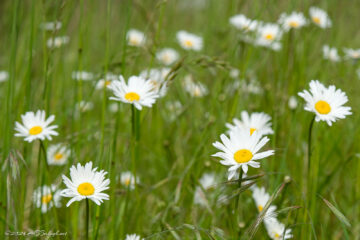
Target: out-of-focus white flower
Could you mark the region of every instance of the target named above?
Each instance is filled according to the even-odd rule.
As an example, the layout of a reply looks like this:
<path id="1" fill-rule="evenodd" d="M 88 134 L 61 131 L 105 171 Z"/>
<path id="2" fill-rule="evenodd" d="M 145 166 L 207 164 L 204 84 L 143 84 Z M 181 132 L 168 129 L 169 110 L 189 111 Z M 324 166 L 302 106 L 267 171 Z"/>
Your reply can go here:
<path id="1" fill-rule="evenodd" d="M 288 101 L 288 104 L 289 108 L 293 110 L 297 108 L 298 102 L 296 97 L 295 96 L 291 96 Z"/>
<path id="2" fill-rule="evenodd" d="M 58 48 L 68 43 L 69 41 L 69 37 L 67 36 L 59 36 L 61 37 L 57 37 L 51 38 L 47 40 L 47 44 L 48 48 Z"/>
<path id="3" fill-rule="evenodd" d="M 137 175 L 136 179 L 136 183 L 135 180 L 135 176 L 130 172 L 129 171 L 121 173 L 120 178 L 120 182 L 125 188 L 129 188 L 131 190 L 135 189 L 136 184 L 140 183 L 139 182 L 139 178 Z"/>
<path id="4" fill-rule="evenodd" d="M 279 25 L 271 23 L 266 23 L 266 24 L 259 26 L 257 30 L 257 39 L 255 40 L 255 44 L 261 46 L 267 47 L 273 50 L 277 51 L 281 49 L 281 45 L 279 41 L 280 41 L 283 33 Z"/>
<path id="5" fill-rule="evenodd" d="M 81 101 L 76 105 L 76 109 L 80 111 L 80 112 L 84 112 L 92 110 L 94 106 L 92 102 L 85 101 Z"/>
<path id="6" fill-rule="evenodd" d="M 62 144 L 57 144 L 53 145 L 50 145 L 47 150 L 47 160 L 49 165 L 64 165 L 69 157 L 71 152 L 69 148 Z"/>
<path id="7" fill-rule="evenodd" d="M 309 12 L 312 22 L 321 28 L 329 28 L 333 25 L 332 24 L 331 20 L 328 15 L 324 10 L 317 7 L 310 7 Z"/>
<path id="8" fill-rule="evenodd" d="M 109 104 L 109 108 L 108 106 L 109 111 L 114 113 L 118 111 L 119 110 L 119 106 L 118 103 L 113 103 Z"/>
<path id="9" fill-rule="evenodd" d="M 182 30 L 183 31 L 179 31 L 176 36 L 178 41 L 180 45 L 183 49 L 188 50 L 200 51 L 203 47 L 203 41 L 202 37 L 199 36 Z"/>
<path id="10" fill-rule="evenodd" d="M 289 31 L 291 29 L 298 29 L 306 25 L 307 23 L 307 21 L 304 15 L 300 12 L 293 12 L 290 14 L 282 13 L 280 16 L 278 23 L 282 26 L 285 31 Z"/>
<path id="11" fill-rule="evenodd" d="M 93 73 L 84 71 L 73 71 L 72 74 L 72 79 L 80 81 L 89 81 L 93 79 L 94 77 Z"/>
<path id="12" fill-rule="evenodd" d="M 322 49 L 323 51 L 323 55 L 324 59 L 327 59 L 334 62 L 337 62 L 341 60 L 340 56 L 338 54 L 338 50 L 334 47 L 329 47 L 328 45 L 324 45 Z"/>
<path id="13" fill-rule="evenodd" d="M 9 77 L 9 75 L 7 71 L 0 71 L 0 82 L 5 82 Z"/>
<path id="14" fill-rule="evenodd" d="M 144 46 L 146 42 L 146 37 L 144 33 L 136 29 L 130 29 L 127 33 L 126 37 L 127 37 L 128 44 L 131 46 L 135 46 L 137 47 Z"/>
<path id="15" fill-rule="evenodd" d="M 125 238 L 125 240 L 143 240 L 140 238 L 142 237 L 136 234 L 127 234 Z"/>
<path id="16" fill-rule="evenodd" d="M 37 208 L 41 208 L 41 213 L 45 213 L 54 206 L 57 208 L 61 207 L 61 199 L 60 190 L 56 190 L 56 187 L 53 185 L 50 187 L 46 185 L 34 189 L 36 190 L 33 193 L 33 202 L 34 204 Z"/>
<path id="17" fill-rule="evenodd" d="M 286 229 L 284 224 L 280 223 L 276 218 L 272 218 L 272 219 L 268 221 L 264 221 L 269 237 L 274 240 L 282 240 L 294 238 L 293 237 L 292 233 L 291 235 L 292 230 L 288 228 Z"/>
<path id="18" fill-rule="evenodd" d="M 360 58 L 360 49 L 354 49 L 348 48 L 344 48 L 345 57 L 348 59 L 357 60 L 359 60 Z"/>
<path id="19" fill-rule="evenodd" d="M 140 77 L 141 77 L 150 81 L 150 83 L 154 86 L 154 90 L 158 92 L 159 96 L 162 97 L 166 95 L 167 91 L 167 81 L 166 83 L 167 78 L 170 73 L 171 69 L 169 68 L 163 68 L 159 69 L 153 68 L 154 69 L 145 70 L 140 73 Z"/>
<path id="20" fill-rule="evenodd" d="M 187 75 L 184 79 L 184 82 L 183 82 L 185 90 L 192 96 L 195 97 L 202 97 L 208 94 L 208 90 L 206 86 L 203 84 L 199 82 L 195 83 L 191 75 Z"/>
<path id="21" fill-rule="evenodd" d="M 252 20 L 248 18 L 245 15 L 241 14 L 237 14 L 239 15 L 232 16 L 229 20 L 230 24 L 237 28 L 238 29 L 244 31 L 253 31 L 257 29 L 258 23 L 256 20 Z"/>
<path id="22" fill-rule="evenodd" d="M 182 112 L 183 111 L 183 107 L 180 101 L 168 101 L 167 103 L 166 101 L 165 107 L 167 111 L 166 118 L 167 119 L 170 121 L 174 121 Z"/>
<path id="23" fill-rule="evenodd" d="M 239 77 L 240 73 L 240 71 L 238 69 L 234 68 L 232 68 L 229 73 L 230 77 L 234 79 L 237 79 Z"/>
<path id="24" fill-rule="evenodd" d="M 164 64 L 165 65 L 170 65 L 174 63 L 174 62 L 178 60 L 179 56 L 178 52 L 175 50 L 171 48 L 164 48 L 157 52 L 156 56 L 157 60 Z"/>
<path id="25" fill-rule="evenodd" d="M 203 190 L 208 190 L 214 186 L 216 182 L 216 178 L 215 174 L 211 173 L 206 173 L 200 178 L 199 182 L 201 186 L 197 186 L 195 190 L 194 199 L 194 203 L 197 204 L 204 206 L 205 206 L 207 202 L 206 199 L 205 194 Z"/>
<path id="26" fill-rule="evenodd" d="M 54 21 L 56 22 L 46 22 L 41 24 L 41 28 L 44 30 L 49 31 L 56 31 L 60 29 L 61 29 L 62 25 L 63 24 L 59 21 Z"/>

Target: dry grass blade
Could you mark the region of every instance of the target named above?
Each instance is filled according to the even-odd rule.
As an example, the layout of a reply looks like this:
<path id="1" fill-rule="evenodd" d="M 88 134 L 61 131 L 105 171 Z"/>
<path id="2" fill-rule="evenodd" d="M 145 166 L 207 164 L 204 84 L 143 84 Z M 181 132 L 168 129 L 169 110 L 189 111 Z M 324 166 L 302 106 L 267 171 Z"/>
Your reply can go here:
<path id="1" fill-rule="evenodd" d="M 332 204 L 327 200 L 321 196 L 319 196 L 330 209 L 334 214 L 342 223 L 348 227 L 351 227 L 351 225 L 348 219 Z"/>

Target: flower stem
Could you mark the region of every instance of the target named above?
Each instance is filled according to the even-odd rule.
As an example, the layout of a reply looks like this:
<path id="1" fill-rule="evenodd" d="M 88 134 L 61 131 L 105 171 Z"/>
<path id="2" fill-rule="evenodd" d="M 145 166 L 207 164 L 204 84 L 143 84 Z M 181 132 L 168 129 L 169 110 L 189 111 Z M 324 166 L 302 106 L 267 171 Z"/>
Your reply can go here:
<path id="1" fill-rule="evenodd" d="M 86 214 L 85 219 L 86 217 L 85 221 L 86 227 L 85 225 L 86 229 L 86 235 L 85 239 L 88 240 L 89 238 L 89 200 L 90 199 L 86 198 Z"/>
<path id="2" fill-rule="evenodd" d="M 308 172 L 309 172 L 311 160 L 311 144 L 312 130 L 315 118 L 315 116 L 314 116 L 311 121 L 309 126 L 308 139 L 308 159 L 307 157 L 308 165 Z"/>

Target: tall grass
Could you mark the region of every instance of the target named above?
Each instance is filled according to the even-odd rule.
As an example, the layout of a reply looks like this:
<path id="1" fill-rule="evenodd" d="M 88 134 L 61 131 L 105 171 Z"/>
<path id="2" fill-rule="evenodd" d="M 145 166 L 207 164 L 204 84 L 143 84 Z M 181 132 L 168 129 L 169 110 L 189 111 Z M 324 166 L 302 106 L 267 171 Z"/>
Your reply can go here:
<path id="1" fill-rule="evenodd" d="M 28 232 L 37 229 L 66 232 L 69 239 L 84 239 L 88 231 L 88 239 L 124 239 L 126 234 L 136 233 L 148 239 L 269 239 L 262 223 L 264 216 L 259 215 L 252 201 L 250 188 L 240 182 L 227 182 L 227 169 L 211 156 L 217 150 L 211 146 L 221 133 L 226 131 L 225 124 L 245 110 L 252 112 L 265 112 L 271 115 L 275 134 L 271 138 L 271 149 L 275 149 L 275 155 L 261 162 L 261 169 L 249 169 L 248 177 L 256 175 L 255 184 L 264 186 L 272 194 L 271 203 L 278 205 L 279 217 L 293 231 L 294 239 L 360 239 L 360 194 L 359 129 L 360 119 L 357 114 L 360 101 L 358 92 L 359 80 L 356 74 L 360 62 L 344 61 L 333 63 L 322 59 L 322 45 L 359 48 L 360 33 L 358 28 L 360 1 L 269 1 L 205 0 L 203 8 L 195 8 L 195 1 L 138 0 L 76 1 L 50 1 L 16 0 L 0 2 L 0 70 L 9 71 L 9 80 L 0 83 L 0 136 L 2 176 L 0 182 L 0 239 L 5 238 L 5 232 Z M 141 112 L 126 104 L 118 103 L 118 112 L 109 111 L 111 93 L 107 89 L 95 90 L 96 81 L 111 72 L 124 75 L 125 79 L 146 69 L 163 66 L 155 59 L 156 51 L 165 47 L 175 48 L 182 57 L 173 67 L 174 77 L 170 82 L 168 94 L 156 102 L 152 109 L 144 108 Z M 64 189 L 60 175 L 67 174 L 72 164 L 93 161 L 95 166 L 108 172 L 111 183 L 109 191 L 110 200 L 101 205 L 76 203 L 67 208 L 65 198 L 61 208 L 55 208 L 43 215 L 32 202 L 32 193 L 39 185 L 52 183 Z M 313 25 L 285 34 L 282 40 L 284 48 L 278 52 L 239 41 L 239 32 L 229 25 L 228 18 L 240 12 L 254 19 L 275 22 L 282 12 L 301 11 L 306 14 L 313 4 L 326 9 L 333 21 L 332 29 L 323 30 Z M 314 123 L 309 139 L 309 125 L 313 115 L 304 111 L 301 99 L 295 110 L 288 107 L 289 97 L 306 88 L 310 79 L 318 79 L 326 85 L 333 84 L 346 92 L 354 114 L 330 127 L 323 123 Z M 52 142 L 28 143 L 14 136 L 14 122 L 20 120 L 20 114 L 42 108 L 49 114 L 55 114 L 59 135 Z M 45 166 L 46 145 L 60 142 L 67 144 L 73 153 L 65 166 Z M 184 51 L 176 42 L 176 33 L 181 29 L 204 36 L 204 48 L 200 53 Z M 214 171 L 218 177 L 218 183 L 210 190 L 205 191 L 208 207 L 194 205 L 194 193 L 202 174 Z M 241 87 L 228 91 L 229 85 L 234 83 L 229 71 L 234 68 L 240 70 L 240 83 L 256 78 L 264 92 L 259 95 L 244 92 Z M 209 94 L 201 98 L 193 98 L 183 90 L 183 77 L 190 73 L 209 88 Z M 146 33 L 149 43 L 144 47 L 138 48 L 127 45 L 126 34 L 130 28 L 137 28 Z M 131 171 L 140 182 L 133 191 L 119 183 L 123 171 Z M 45 43 L 49 38 L 64 35 L 70 36 L 70 44 L 50 50 Z M 71 78 L 72 71 L 91 71 L 96 77 L 91 81 L 77 81 Z M 59 31 L 45 32 L 39 27 L 43 22 L 59 20 L 64 24 Z M 182 105 L 181 113 L 172 120 L 166 103 L 180 100 Z M 78 107 L 83 100 L 94 103 L 93 110 L 81 112 Z M 219 204 L 219 196 L 225 196 L 229 204 Z"/>

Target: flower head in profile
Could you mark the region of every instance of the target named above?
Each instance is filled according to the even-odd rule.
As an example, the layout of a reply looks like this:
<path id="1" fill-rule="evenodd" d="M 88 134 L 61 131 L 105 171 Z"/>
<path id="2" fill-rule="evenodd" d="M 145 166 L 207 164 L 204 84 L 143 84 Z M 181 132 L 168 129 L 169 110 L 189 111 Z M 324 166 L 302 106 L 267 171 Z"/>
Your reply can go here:
<path id="1" fill-rule="evenodd" d="M 82 71 L 73 71 L 72 74 L 72 79 L 80 81 L 89 81 L 93 79 L 94 78 L 94 74 L 90 72 Z"/>
<path id="2" fill-rule="evenodd" d="M 348 59 L 355 60 L 359 60 L 360 58 L 360 49 L 356 49 L 346 48 L 344 49 L 345 57 Z"/>
<path id="3" fill-rule="evenodd" d="M 125 238 L 125 240 L 143 240 L 140 238 L 142 237 L 136 234 L 127 234 Z"/>
<path id="4" fill-rule="evenodd" d="M 102 170 L 97 172 L 97 168 L 92 168 L 92 162 L 88 162 L 83 167 L 79 162 L 76 167 L 74 164 L 70 169 L 70 179 L 64 175 L 62 175 L 63 181 L 67 188 L 61 191 L 61 196 L 71 198 L 69 202 L 67 203 L 67 207 L 75 201 L 80 201 L 87 198 L 99 205 L 105 200 L 109 200 L 109 195 L 102 192 L 109 188 L 110 180 L 105 178 L 106 172 Z"/>
<path id="5" fill-rule="evenodd" d="M 202 50 L 203 46 L 203 40 L 200 36 L 184 31 L 179 31 L 176 36 L 179 43 L 182 48 L 186 50 L 191 50 L 198 51 Z"/>
<path id="6" fill-rule="evenodd" d="M 170 68 L 162 68 L 156 69 L 158 68 L 153 68 L 151 69 L 142 71 L 139 76 L 145 79 L 148 79 L 153 86 L 153 90 L 154 90 L 158 93 L 159 97 L 164 97 L 166 94 L 168 89 L 167 84 L 167 78 L 171 75 L 168 75 L 172 73 Z"/>
<path id="7" fill-rule="evenodd" d="M 230 24 L 237 28 L 238 29 L 246 32 L 249 31 L 255 31 L 258 25 L 258 23 L 256 20 L 252 20 L 248 18 L 245 15 L 241 14 L 237 14 L 239 15 L 232 16 L 229 20 Z"/>
<path id="8" fill-rule="evenodd" d="M 203 84 L 199 82 L 195 82 L 192 77 L 191 75 L 187 75 L 184 79 L 184 80 L 183 84 L 185 89 L 191 96 L 196 97 L 202 97 L 208 94 L 208 90 L 206 86 Z"/>
<path id="9" fill-rule="evenodd" d="M 137 177 L 135 183 L 135 176 L 130 172 L 129 171 L 121 173 L 120 178 L 120 182 L 125 188 L 129 188 L 131 190 L 135 189 L 136 184 L 139 183 L 139 178 Z"/>
<path id="10" fill-rule="evenodd" d="M 253 192 L 252 195 L 253 198 L 257 208 L 259 212 L 262 212 L 270 198 L 270 195 L 266 192 L 264 187 L 258 188 L 260 187 L 254 186 L 252 189 Z M 270 205 L 266 212 L 265 216 L 264 221 L 268 221 L 277 216 L 275 214 L 276 206 Z"/>
<path id="11" fill-rule="evenodd" d="M 304 109 L 311 112 L 315 113 L 316 117 L 315 118 L 316 121 L 326 121 L 329 126 L 334 122 L 339 119 L 344 119 L 347 115 L 351 115 L 351 107 L 342 106 L 347 102 L 348 102 L 348 98 L 345 93 L 341 90 L 332 85 L 327 88 L 317 80 L 312 80 L 309 85 L 310 85 L 310 92 L 306 90 L 297 94 L 303 98 L 306 102 Z"/>
<path id="12" fill-rule="evenodd" d="M 144 33 L 138 30 L 134 29 L 130 29 L 127 33 L 126 37 L 127 39 L 128 45 L 138 47 L 144 46 L 146 42 L 146 37 Z"/>
<path id="13" fill-rule="evenodd" d="M 327 45 L 324 45 L 322 49 L 323 53 L 323 58 L 326 59 L 327 59 L 333 62 L 339 62 L 341 59 L 338 53 L 338 51 L 335 47 L 331 47 Z"/>
<path id="14" fill-rule="evenodd" d="M 52 141 L 52 136 L 56 136 L 59 134 L 53 129 L 57 129 L 57 125 L 49 125 L 54 121 L 55 117 L 54 115 L 49 116 L 46 120 L 46 114 L 44 110 L 39 110 L 36 112 L 27 112 L 23 115 L 21 115 L 22 121 L 22 125 L 18 122 L 15 123 L 15 129 L 17 132 L 14 136 L 20 137 L 24 137 L 25 141 L 31 142 L 37 139 L 43 140 L 47 139 Z"/>
<path id="15" fill-rule="evenodd" d="M 269 237 L 274 240 L 278 240 L 289 239 L 293 238 L 293 235 L 291 234 L 292 230 L 288 228 L 286 228 L 284 224 L 280 223 L 276 218 L 272 218 L 272 219 L 268 221 L 264 221 Z"/>
<path id="16" fill-rule="evenodd" d="M 69 41 L 69 37 L 67 36 L 61 36 L 57 37 L 51 38 L 47 40 L 47 47 L 50 48 L 58 48 L 68 43 Z"/>
<path id="17" fill-rule="evenodd" d="M 4 82 L 8 79 L 9 75 L 10 74 L 6 71 L 0 71 L 0 83 L 3 82 Z"/>
<path id="18" fill-rule="evenodd" d="M 277 51 L 281 49 L 281 45 L 279 41 L 281 40 L 283 33 L 279 25 L 272 23 L 267 23 L 262 25 L 257 28 L 257 39 L 255 40 L 255 44 L 261 46 L 267 47 L 273 50 Z"/>
<path id="19" fill-rule="evenodd" d="M 63 24 L 59 21 L 56 21 L 52 22 L 46 22 L 41 24 L 41 28 L 46 31 L 57 31 L 61 29 L 62 25 Z"/>
<path id="20" fill-rule="evenodd" d="M 47 160 L 49 165 L 63 165 L 68 161 L 66 160 L 70 157 L 70 153 L 71 153 L 69 148 L 62 144 L 56 144 L 54 145 L 50 145 L 47 150 Z"/>
<path id="21" fill-rule="evenodd" d="M 306 25 L 307 23 L 307 21 L 304 15 L 300 12 L 292 12 L 291 14 L 287 14 L 285 13 L 281 14 L 278 22 L 283 28 L 285 31 L 289 31 L 291 29 L 298 29 Z"/>
<path id="22" fill-rule="evenodd" d="M 230 166 L 228 170 L 229 171 L 228 180 L 232 179 L 236 174 L 236 169 L 237 171 L 240 167 L 246 174 L 248 170 L 248 166 L 259 168 L 261 164 L 256 161 L 265 158 L 274 154 L 274 150 L 270 150 L 258 153 L 261 148 L 269 141 L 269 137 L 263 137 L 256 131 L 250 135 L 250 129 L 237 128 L 229 133 L 229 139 L 224 133 L 220 137 L 222 142 L 217 142 L 213 143 L 213 146 L 222 151 L 215 154 L 211 155 L 222 159 L 220 163 L 227 166 Z"/>
<path id="23" fill-rule="evenodd" d="M 171 65 L 178 60 L 179 56 L 178 52 L 175 50 L 171 48 L 163 48 L 156 53 L 156 57 L 158 61 L 165 65 Z"/>
<path id="24" fill-rule="evenodd" d="M 260 112 L 256 112 L 249 115 L 250 114 L 246 111 L 242 111 L 241 114 L 241 120 L 234 118 L 233 121 L 234 124 L 227 123 L 226 125 L 229 129 L 229 131 L 232 131 L 237 128 L 248 129 L 250 129 L 250 135 L 252 135 L 256 130 L 260 135 L 261 136 L 266 135 L 273 134 L 273 131 L 271 127 L 271 118 L 268 114 Z"/>
<path id="25" fill-rule="evenodd" d="M 324 10 L 317 7 L 311 7 L 309 10 L 309 12 L 312 22 L 321 28 L 329 28 L 333 25 L 332 24 L 331 20 L 328 15 Z"/>
<path id="26" fill-rule="evenodd" d="M 120 80 L 116 80 L 112 81 L 112 82 L 108 88 L 114 93 L 115 97 L 110 97 L 110 99 L 127 103 L 133 104 L 139 110 L 141 110 L 143 106 L 148 107 L 152 107 L 156 100 L 159 96 L 157 91 L 155 90 L 153 85 L 150 80 L 146 80 L 139 76 L 131 76 L 127 84 L 122 76 L 120 76 Z"/>
<path id="27" fill-rule="evenodd" d="M 33 193 L 33 201 L 34 205 L 38 208 L 41 208 L 41 213 L 45 213 L 54 206 L 57 208 L 61 207 L 61 201 L 60 190 L 56 190 L 56 187 L 52 184 L 51 187 L 45 185 L 35 189 Z"/>
<path id="28" fill-rule="evenodd" d="M 197 204 L 204 206 L 208 203 L 207 202 L 204 191 L 202 190 L 206 190 L 205 191 L 213 187 L 213 184 L 214 186 L 216 182 L 216 178 L 215 174 L 211 173 L 206 173 L 204 174 L 203 174 L 199 181 L 200 184 L 201 185 L 196 187 L 194 195 L 194 203 Z"/>

